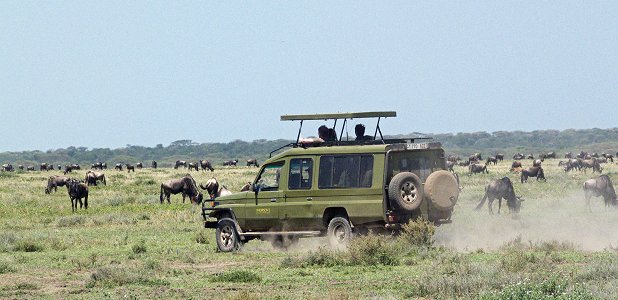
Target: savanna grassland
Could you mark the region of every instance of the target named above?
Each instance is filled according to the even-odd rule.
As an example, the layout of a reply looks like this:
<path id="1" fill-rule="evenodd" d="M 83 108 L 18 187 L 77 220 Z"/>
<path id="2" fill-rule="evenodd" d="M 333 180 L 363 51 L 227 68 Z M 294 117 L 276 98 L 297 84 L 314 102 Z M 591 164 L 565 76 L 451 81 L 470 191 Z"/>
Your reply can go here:
<path id="1" fill-rule="evenodd" d="M 489 167 L 489 174 L 466 176 L 467 169 L 456 167 L 463 187 L 451 223 L 435 227 L 421 222 L 410 224 L 399 236 L 358 236 L 346 251 L 331 251 L 323 238 L 302 239 L 299 244 L 286 251 L 273 249 L 268 242 L 251 241 L 236 253 L 217 253 L 213 230 L 203 228 L 199 207 L 181 201 L 180 195 L 172 196 L 172 204 L 159 204 L 159 187 L 161 182 L 186 174 L 186 170 L 146 169 L 131 173 L 106 170 L 107 186 L 90 187 L 89 208 L 72 214 L 66 188 L 62 187 L 48 195 L 44 194 L 47 177 L 58 172 L 0 172 L 0 298 L 124 299 L 128 298 L 237 299 L 258 299 L 267 298 L 300 299 L 416 298 L 429 299 L 614 299 L 618 293 L 618 239 L 618 209 L 605 209 L 601 198 L 592 198 L 592 212 L 587 212 L 581 187 L 584 180 L 594 175 L 575 172 L 565 174 L 558 166 L 558 160 L 546 160 L 543 164 L 548 182 L 537 182 L 534 177 L 524 184 L 519 183 L 519 174 L 509 173 L 510 160 Z M 480 211 L 474 211 L 487 182 L 505 176 L 511 177 L 517 194 L 525 197 L 520 214 L 512 216 L 504 204 L 500 215 L 489 215 L 486 206 Z M 214 177 L 236 192 L 258 172 L 255 168 L 240 167 L 215 170 Z M 605 164 L 603 173 L 618 183 L 617 165 Z M 192 174 L 199 184 L 213 175 L 199 171 Z M 72 176 L 83 178 L 85 170 Z"/>

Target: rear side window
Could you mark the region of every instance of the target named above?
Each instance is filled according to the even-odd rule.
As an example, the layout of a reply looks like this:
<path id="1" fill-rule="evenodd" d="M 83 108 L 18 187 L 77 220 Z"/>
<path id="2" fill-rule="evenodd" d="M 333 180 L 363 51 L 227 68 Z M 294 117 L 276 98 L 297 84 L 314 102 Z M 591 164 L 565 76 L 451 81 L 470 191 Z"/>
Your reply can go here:
<path id="1" fill-rule="evenodd" d="M 320 189 L 339 188 L 348 188 L 371 187 L 372 183 L 373 160 L 373 156 L 369 155 L 336 155 L 332 156 L 322 156 L 320 159 L 318 186 Z"/>
<path id="2" fill-rule="evenodd" d="M 288 180 L 288 187 L 290 190 L 301 189 L 310 189 L 312 185 L 313 159 L 308 158 L 300 158 L 296 159 L 291 159 L 290 164 L 290 170 Z"/>

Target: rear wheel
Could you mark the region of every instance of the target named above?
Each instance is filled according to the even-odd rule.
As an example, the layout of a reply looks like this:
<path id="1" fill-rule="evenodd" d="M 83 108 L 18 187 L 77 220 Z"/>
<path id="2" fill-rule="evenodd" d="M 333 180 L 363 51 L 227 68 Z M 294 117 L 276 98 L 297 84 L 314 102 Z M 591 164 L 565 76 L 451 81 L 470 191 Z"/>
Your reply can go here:
<path id="1" fill-rule="evenodd" d="M 236 229 L 234 221 L 230 219 L 226 218 L 218 221 L 216 229 L 216 239 L 217 245 L 219 250 L 223 252 L 231 252 L 237 250 L 239 247 L 239 238 Z"/>
<path id="2" fill-rule="evenodd" d="M 343 217 L 335 217 L 330 220 L 327 230 L 327 234 L 329 242 L 332 247 L 344 247 L 348 244 L 352 237 L 352 229 L 350 223 L 347 218 Z"/>

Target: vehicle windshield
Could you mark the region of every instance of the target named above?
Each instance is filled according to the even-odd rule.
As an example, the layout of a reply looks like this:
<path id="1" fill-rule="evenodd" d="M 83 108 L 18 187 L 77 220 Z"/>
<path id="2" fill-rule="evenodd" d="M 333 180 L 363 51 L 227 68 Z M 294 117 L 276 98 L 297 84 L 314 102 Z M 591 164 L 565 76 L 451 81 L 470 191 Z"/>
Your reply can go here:
<path id="1" fill-rule="evenodd" d="M 283 165 L 282 161 L 281 163 L 276 163 L 265 166 L 255 182 L 259 186 L 260 190 L 269 191 L 278 190 L 279 187 L 280 171 Z"/>

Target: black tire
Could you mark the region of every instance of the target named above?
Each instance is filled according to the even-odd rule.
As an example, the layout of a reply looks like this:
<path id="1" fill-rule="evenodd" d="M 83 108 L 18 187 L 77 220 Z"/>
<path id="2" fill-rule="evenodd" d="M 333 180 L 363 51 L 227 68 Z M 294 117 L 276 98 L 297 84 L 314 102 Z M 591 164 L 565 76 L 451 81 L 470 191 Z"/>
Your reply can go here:
<path id="1" fill-rule="evenodd" d="M 216 240 L 219 251 L 224 252 L 230 252 L 234 251 L 238 249 L 240 244 L 238 235 L 236 229 L 235 222 L 231 219 L 225 218 L 218 221 L 216 229 Z"/>
<path id="2" fill-rule="evenodd" d="M 330 220 L 327 230 L 327 235 L 330 246 L 338 248 L 347 246 L 352 237 L 352 229 L 350 223 L 347 218 L 343 217 L 335 217 Z"/>
<path id="3" fill-rule="evenodd" d="M 272 238 L 271 243 L 273 247 L 277 249 L 286 250 L 298 242 L 299 239 L 298 236 L 292 235 L 277 235 Z"/>
<path id="4" fill-rule="evenodd" d="M 423 200 L 424 195 L 423 186 L 420 179 L 416 174 L 409 172 L 403 172 L 394 176 L 389 183 L 388 192 L 389 199 L 396 209 L 409 213 L 415 210 L 419 207 Z"/>

